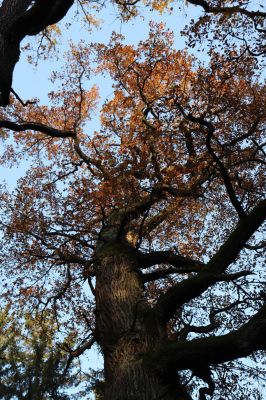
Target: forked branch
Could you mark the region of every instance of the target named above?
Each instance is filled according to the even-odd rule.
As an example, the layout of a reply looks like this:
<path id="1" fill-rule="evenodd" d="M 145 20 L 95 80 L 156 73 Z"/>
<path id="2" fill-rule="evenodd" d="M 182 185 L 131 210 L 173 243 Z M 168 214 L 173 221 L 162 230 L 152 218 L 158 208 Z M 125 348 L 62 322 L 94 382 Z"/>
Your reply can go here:
<path id="1" fill-rule="evenodd" d="M 214 364 L 219 364 L 237 359 L 242 357 L 246 357 L 259 350 L 266 350 L 266 304 L 250 320 L 239 329 L 222 336 L 216 336 L 185 341 L 170 343 L 162 348 L 157 352 L 150 354 L 147 358 L 148 362 L 156 365 L 158 361 L 160 366 L 166 365 L 177 370 L 183 370 L 188 369 L 196 371 L 207 366 Z"/>
<path id="2" fill-rule="evenodd" d="M 233 263 L 250 238 L 262 224 L 266 217 L 266 200 L 261 200 L 256 206 L 249 215 L 242 219 L 225 242 L 207 264 L 197 275 L 187 279 L 173 286 L 169 289 L 159 299 L 156 306 L 159 318 L 165 323 L 172 317 L 176 310 L 184 304 L 201 295 L 206 290 L 217 282 L 223 280 L 223 274 L 229 265 Z M 231 276 L 228 280 L 236 279 L 236 276 Z"/>

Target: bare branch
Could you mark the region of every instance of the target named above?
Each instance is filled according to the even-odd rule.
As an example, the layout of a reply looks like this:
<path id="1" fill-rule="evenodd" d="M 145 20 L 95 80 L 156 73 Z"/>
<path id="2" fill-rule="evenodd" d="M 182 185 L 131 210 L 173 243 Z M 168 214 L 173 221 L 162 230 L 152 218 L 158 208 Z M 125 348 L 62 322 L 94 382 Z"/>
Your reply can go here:
<path id="1" fill-rule="evenodd" d="M 231 6 L 233 7 L 225 6 L 212 6 L 208 1 L 202 0 L 188 0 L 189 3 L 196 5 L 201 6 L 207 14 L 208 13 L 218 14 L 220 13 L 229 15 L 238 13 L 249 17 L 253 19 L 255 17 L 262 17 L 266 18 L 266 12 L 260 11 L 259 10 L 255 11 L 250 11 L 242 7 L 238 6 Z"/>
<path id="2" fill-rule="evenodd" d="M 209 153 L 213 159 L 216 163 L 218 167 L 230 200 L 233 206 L 237 212 L 240 219 L 245 217 L 246 214 L 240 202 L 237 197 L 231 181 L 230 177 L 224 164 L 214 151 L 211 145 L 211 142 L 214 135 L 215 129 L 214 125 L 210 122 L 206 120 L 202 117 L 196 117 L 191 114 L 187 114 L 181 105 L 177 103 L 177 107 L 181 112 L 185 119 L 198 124 L 206 130 L 207 130 L 206 145 Z"/>
<path id="3" fill-rule="evenodd" d="M 30 130 L 39 132 L 47 135 L 54 138 L 65 138 L 70 137 L 74 138 L 76 134 L 72 131 L 65 131 L 54 128 L 40 123 L 31 122 L 21 123 L 22 124 L 17 123 L 7 120 L 0 120 L 0 128 L 2 128 L 9 129 L 14 131 L 19 132 Z"/>
<path id="4" fill-rule="evenodd" d="M 150 273 L 147 273 L 142 275 L 142 279 L 143 283 L 145 283 L 168 277 L 169 275 L 178 274 L 185 274 L 193 272 L 195 272 L 195 269 L 191 267 L 186 267 L 184 268 L 179 268 L 181 269 L 176 268 L 172 268 L 162 269 L 157 270 Z"/>
<path id="5" fill-rule="evenodd" d="M 209 333 L 218 328 L 220 324 L 217 322 L 213 322 L 209 324 L 204 326 L 201 326 L 187 325 L 180 331 L 178 336 L 180 341 L 186 340 L 187 337 L 189 333 Z"/>
<path id="6" fill-rule="evenodd" d="M 206 146 L 210 154 L 214 160 L 217 164 L 224 182 L 227 192 L 231 202 L 238 214 L 239 218 L 243 218 L 247 215 L 246 214 L 240 202 L 237 197 L 235 192 L 229 175 L 224 164 L 216 154 L 213 149 L 211 145 L 211 141 L 214 133 L 214 129 L 212 128 L 209 132 L 206 139 Z"/>
<path id="7" fill-rule="evenodd" d="M 69 353 L 69 356 L 61 378 L 63 382 L 64 378 L 65 379 L 67 372 L 73 360 L 78 357 L 82 355 L 85 351 L 90 349 L 96 341 L 94 337 L 91 337 L 90 339 L 86 341 L 81 345 L 76 348 L 77 349 L 72 350 L 69 346 L 65 344 L 64 346 L 59 346 L 61 349 Z"/>
<path id="8" fill-rule="evenodd" d="M 181 256 L 176 254 L 171 251 L 155 251 L 150 253 L 144 254 L 140 252 L 138 254 L 138 258 L 141 269 L 145 269 L 155 265 L 162 264 L 169 264 L 175 267 L 176 269 L 191 268 L 190 272 L 194 271 L 194 272 L 198 271 L 202 269 L 204 265 L 201 261 L 190 259 L 191 258 Z"/>

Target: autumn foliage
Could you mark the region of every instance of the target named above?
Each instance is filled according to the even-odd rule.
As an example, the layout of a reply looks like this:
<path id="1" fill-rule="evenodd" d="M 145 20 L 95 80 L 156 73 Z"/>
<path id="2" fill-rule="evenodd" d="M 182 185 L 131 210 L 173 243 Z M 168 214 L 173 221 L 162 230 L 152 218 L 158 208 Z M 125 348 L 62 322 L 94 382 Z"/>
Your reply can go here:
<path id="1" fill-rule="evenodd" d="M 52 310 L 59 326 L 65 334 L 71 330 L 80 340 L 80 350 L 67 348 L 71 359 L 81 354 L 95 342 L 100 346 L 105 358 L 106 399 L 116 399 L 108 377 L 115 381 L 110 368 L 111 364 L 128 357 L 133 371 L 136 353 L 146 368 L 152 371 L 152 379 L 160 379 L 171 388 L 165 399 L 186 398 L 200 385 L 200 400 L 209 395 L 231 397 L 230 389 L 237 384 L 237 367 L 251 383 L 260 372 L 261 364 L 255 370 L 237 360 L 266 348 L 264 333 L 266 326 L 265 306 L 261 308 L 265 299 L 265 281 L 262 270 L 262 224 L 265 217 L 265 158 L 266 91 L 258 61 L 248 46 L 240 53 L 210 51 L 208 62 L 200 62 L 188 52 L 175 49 L 173 35 L 164 25 L 151 23 L 149 36 L 135 46 L 126 43 L 122 35 L 113 34 L 108 45 L 80 43 L 69 48 L 64 69 L 53 74 L 54 91 L 50 92 L 48 106 L 36 100 L 25 106 L 13 96 L 9 106 L 1 110 L 0 119 L 1 134 L 6 144 L 1 163 L 12 167 L 22 160 L 28 159 L 29 169 L 11 194 L 2 185 L 1 194 L 2 246 L 3 300 L 15 308 L 23 306 Z M 97 85 L 89 86 L 89 80 L 96 75 L 109 77 L 113 82 L 113 94 L 102 103 Z M 159 333 L 149 333 L 141 315 L 145 311 Z M 113 317 L 126 310 L 125 332 L 131 325 L 132 336 L 126 336 L 121 326 L 124 317 Z M 168 383 L 163 371 L 173 371 L 177 393 L 173 395 L 173 375 Z M 154 2 L 153 6 L 162 12 L 171 2 Z M 93 131 L 91 126 L 98 113 L 100 117 L 99 130 Z M 239 396 L 248 395 L 248 387 L 239 386 Z M 122 336 L 125 355 L 120 351 Z M 105 324 L 109 312 L 109 332 Z M 233 5 L 234 1 L 227 1 L 225 7 Z M 200 6 L 201 1 L 189 1 Z M 147 345 L 149 334 L 152 345 Z"/>

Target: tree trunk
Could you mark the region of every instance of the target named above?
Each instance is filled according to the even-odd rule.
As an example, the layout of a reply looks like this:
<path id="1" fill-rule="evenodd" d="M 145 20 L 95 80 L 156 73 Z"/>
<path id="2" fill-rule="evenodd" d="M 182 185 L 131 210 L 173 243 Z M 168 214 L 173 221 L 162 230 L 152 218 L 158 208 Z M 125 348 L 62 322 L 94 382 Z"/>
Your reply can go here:
<path id="1" fill-rule="evenodd" d="M 183 390 L 178 384 L 178 377 L 175 371 L 169 368 L 162 370 L 159 366 L 147 367 L 143 360 L 143 354 L 158 349 L 166 340 L 166 333 L 157 320 L 156 316 L 144 296 L 143 285 L 134 250 L 128 243 L 110 242 L 101 243 L 98 247 L 97 254 L 98 264 L 96 282 L 96 330 L 97 340 L 103 350 L 105 379 L 103 400 L 179 400 L 187 398 Z"/>
<path id="2" fill-rule="evenodd" d="M 20 55 L 19 42 L 15 41 L 11 41 L 3 35 L 0 29 L 0 58 L 1 62 L 0 69 L 0 106 L 5 106 L 9 104 L 9 96 L 12 84 L 12 79 L 14 67 L 18 60 Z"/>

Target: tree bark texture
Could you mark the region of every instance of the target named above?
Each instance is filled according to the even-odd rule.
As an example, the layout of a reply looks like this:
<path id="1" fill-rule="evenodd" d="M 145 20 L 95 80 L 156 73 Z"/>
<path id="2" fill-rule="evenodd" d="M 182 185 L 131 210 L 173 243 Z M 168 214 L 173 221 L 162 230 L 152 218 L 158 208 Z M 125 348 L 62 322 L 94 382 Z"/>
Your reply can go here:
<path id="1" fill-rule="evenodd" d="M 97 340 L 103 350 L 105 375 L 104 394 L 104 400 L 178 400 L 190 398 L 178 384 L 178 378 L 177 373 L 167 367 L 147 366 L 144 361 L 144 354 L 154 351 L 162 346 L 166 341 L 166 332 L 159 322 L 156 315 L 143 295 L 143 285 L 138 266 L 138 261 L 134 251 L 127 243 L 107 242 L 99 245 L 97 256 L 99 265 L 96 280 L 96 330 Z"/>

